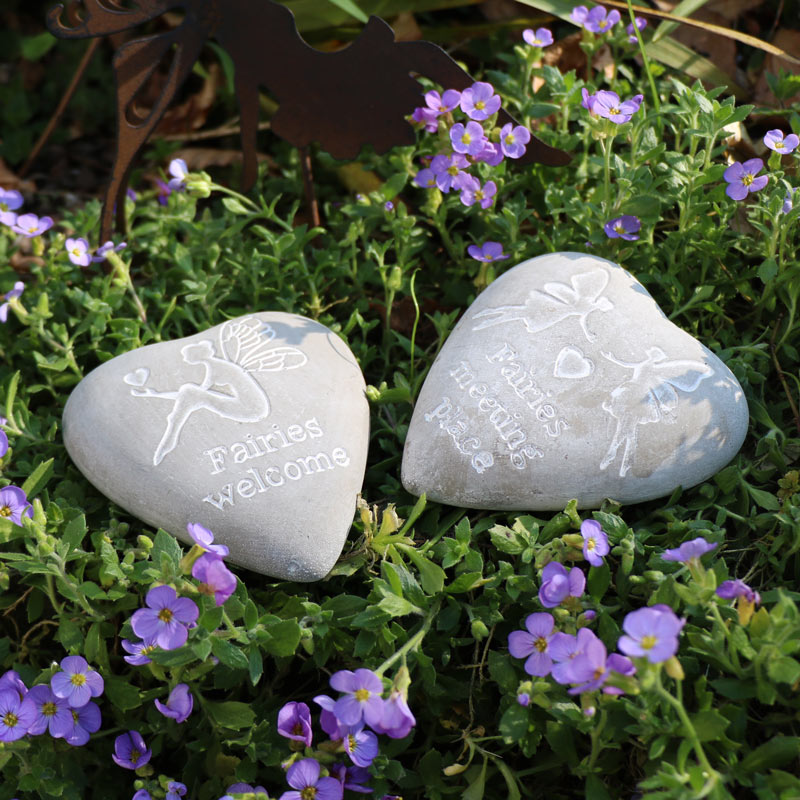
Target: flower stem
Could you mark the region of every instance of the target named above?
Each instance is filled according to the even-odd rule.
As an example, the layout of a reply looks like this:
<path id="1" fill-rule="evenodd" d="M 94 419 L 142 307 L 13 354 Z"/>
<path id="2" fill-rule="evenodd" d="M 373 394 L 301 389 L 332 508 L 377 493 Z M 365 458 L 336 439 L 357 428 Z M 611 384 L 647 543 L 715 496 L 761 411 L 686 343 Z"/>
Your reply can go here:
<path id="1" fill-rule="evenodd" d="M 656 117 L 660 122 L 660 101 L 654 79 L 651 71 L 650 64 L 644 44 L 639 30 L 636 24 L 631 0 L 627 0 L 628 11 L 631 22 L 633 25 L 633 32 L 636 37 L 643 64 L 650 86 L 653 99 L 653 103 L 656 113 Z"/>
<path id="2" fill-rule="evenodd" d="M 699 762 L 707 777 L 705 785 L 695 797 L 699 798 L 706 797 L 721 781 L 721 775 L 712 767 L 705 754 L 696 731 L 682 703 L 664 688 L 661 679 L 660 669 L 657 673 L 655 688 L 660 697 L 674 708 L 686 732 L 687 737 L 691 743 Z"/>
<path id="3" fill-rule="evenodd" d="M 393 664 L 402 657 L 404 660 L 407 653 L 417 648 L 422 642 L 439 610 L 442 602 L 438 599 L 429 610 L 415 634 L 408 639 L 404 645 L 382 663 L 374 672 L 380 676 Z"/>

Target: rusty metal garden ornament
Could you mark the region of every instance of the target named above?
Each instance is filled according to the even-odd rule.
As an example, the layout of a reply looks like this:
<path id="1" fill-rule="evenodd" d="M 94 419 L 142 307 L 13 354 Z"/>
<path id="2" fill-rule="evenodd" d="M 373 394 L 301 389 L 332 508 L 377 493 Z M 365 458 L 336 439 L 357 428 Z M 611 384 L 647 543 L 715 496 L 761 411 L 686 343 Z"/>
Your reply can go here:
<path id="1" fill-rule="evenodd" d="M 126 42 L 116 51 L 113 63 L 117 87 L 117 147 L 111 179 L 104 198 L 100 242 L 109 239 L 115 203 L 119 228 L 123 226 L 123 200 L 132 163 L 191 71 L 207 38 L 214 37 L 231 56 L 235 69 L 235 89 L 240 108 L 244 191 L 251 189 L 257 177 L 256 143 L 260 86 L 266 87 L 280 105 L 270 123 L 274 133 L 300 149 L 315 141 L 336 159 L 355 159 L 365 143 L 381 154 L 394 146 L 414 144 L 415 132 L 405 118 L 420 103 L 421 87 L 414 75 L 423 75 L 447 88 L 465 89 L 475 81 L 440 48 L 429 42 L 395 42 L 392 27 L 374 15 L 356 40 L 343 50 L 327 54 L 311 47 L 300 37 L 291 10 L 271 0 L 140 0 L 123 4 L 124 0 L 84 0 L 53 8 L 48 14 L 48 27 L 55 36 L 63 38 L 100 37 L 127 31 L 168 11 L 181 10 L 185 15 L 180 25 L 171 31 Z M 147 112 L 139 112 L 136 99 L 162 59 L 171 58 L 168 77 L 158 101 Z M 570 160 L 567 154 L 532 137 L 522 161 L 561 165 Z M 501 110 L 499 124 L 514 121 Z"/>

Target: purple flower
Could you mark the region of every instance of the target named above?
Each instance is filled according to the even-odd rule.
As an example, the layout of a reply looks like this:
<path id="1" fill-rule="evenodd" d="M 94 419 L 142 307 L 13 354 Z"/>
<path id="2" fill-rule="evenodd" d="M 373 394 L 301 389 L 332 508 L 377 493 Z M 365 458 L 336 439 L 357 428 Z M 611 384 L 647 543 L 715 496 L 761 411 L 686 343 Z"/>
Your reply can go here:
<path id="1" fill-rule="evenodd" d="M 74 726 L 71 733 L 68 733 L 65 737 L 65 741 L 72 746 L 84 746 L 89 740 L 90 734 L 96 732 L 101 727 L 101 715 L 99 707 L 94 702 L 89 702 L 80 708 L 74 708 L 70 709 Z"/>
<path id="2" fill-rule="evenodd" d="M 796 190 L 795 188 L 791 188 L 786 190 L 787 191 L 782 208 L 782 213 L 787 214 L 792 210 L 793 206 L 793 196 Z"/>
<path id="3" fill-rule="evenodd" d="M 22 206 L 23 202 L 23 197 L 20 192 L 13 190 L 6 190 L 0 187 L 0 223 L 11 226 L 16 222 L 17 216 L 14 212 Z"/>
<path id="4" fill-rule="evenodd" d="M 523 40 L 532 47 L 537 47 L 542 48 L 553 43 L 554 39 L 551 31 L 546 28 L 540 28 L 535 31 L 532 29 L 524 29 L 522 36 Z"/>
<path id="5" fill-rule="evenodd" d="M 470 245 L 467 249 L 468 253 L 473 259 L 487 263 L 506 259 L 510 257 L 509 255 L 504 253 L 502 244 L 497 242 L 487 241 L 482 246 L 474 245 Z"/>
<path id="6" fill-rule="evenodd" d="M 678 637 L 685 621 L 680 619 L 668 606 L 661 604 L 650 607 L 645 607 L 629 613 L 622 622 L 625 633 L 618 641 L 618 648 L 628 656 L 646 657 L 651 663 L 661 663 L 675 655 L 678 649 Z"/>
<path id="7" fill-rule="evenodd" d="M 435 188 L 437 184 L 437 177 L 432 168 L 424 168 L 418 172 L 414 179 L 414 183 L 422 188 Z"/>
<path id="8" fill-rule="evenodd" d="M 379 750 L 377 736 L 370 731 L 364 730 L 362 725 L 352 728 L 343 738 L 343 742 L 344 748 L 350 757 L 353 763 L 357 766 L 366 768 L 370 765 L 378 754 Z"/>
<path id="9" fill-rule="evenodd" d="M 742 597 L 748 602 L 758 606 L 761 601 L 760 594 L 754 590 L 740 579 L 723 581 L 716 590 L 716 594 L 720 597 L 726 599 L 732 599 Z"/>
<path id="10" fill-rule="evenodd" d="M 528 692 L 523 692 L 517 695 L 517 701 L 519 705 L 523 707 L 527 707 L 530 703 L 530 696 Z"/>
<path id="11" fill-rule="evenodd" d="M 175 781 L 169 781 L 167 785 L 167 792 L 164 800 L 178 800 L 186 794 L 187 788 L 183 783 Z"/>
<path id="12" fill-rule="evenodd" d="M 474 157 L 476 161 L 481 161 L 493 167 L 498 165 L 503 161 L 504 157 L 502 149 L 499 143 L 492 143 L 488 139 L 484 140 L 483 149 Z"/>
<path id="13" fill-rule="evenodd" d="M 579 685 L 569 690 L 569 694 L 578 694 L 595 690 L 603 685 L 608 675 L 606 663 L 607 659 L 607 653 L 605 645 L 596 635 L 587 629 L 580 630 L 587 630 L 583 650 L 570 661 L 568 670 L 569 682 Z"/>
<path id="14" fill-rule="evenodd" d="M 236 576 L 228 569 L 220 556 L 214 553 L 209 552 L 204 554 L 192 565 L 192 576 L 201 582 L 198 588 L 201 593 L 214 597 L 217 606 L 223 605 L 235 590 L 237 583 Z"/>
<path id="15" fill-rule="evenodd" d="M 593 566 L 598 567 L 603 565 L 603 556 L 607 555 L 610 549 L 607 536 L 602 529 L 601 525 L 595 520 L 587 519 L 582 522 L 580 532 L 584 539 L 583 550 L 584 558 Z"/>
<path id="16" fill-rule="evenodd" d="M 293 701 L 285 704 L 279 711 L 277 722 L 277 733 L 289 739 L 302 742 L 309 748 L 312 742 L 312 730 L 310 710 L 306 703 Z"/>
<path id="17" fill-rule="evenodd" d="M 336 763 L 330 769 L 330 774 L 340 782 L 343 788 L 360 793 L 367 794 L 372 792 L 372 788 L 364 784 L 370 779 L 370 772 L 365 768 L 353 765 L 347 766 L 341 763 Z"/>
<path id="18" fill-rule="evenodd" d="M 74 722 L 70 707 L 65 698 L 57 697 L 47 684 L 40 684 L 31 688 L 25 696 L 35 704 L 36 712 L 36 717 L 34 721 L 28 728 L 27 732 L 32 735 L 41 735 L 47 730 L 53 738 L 63 738 L 73 732 Z"/>
<path id="19" fill-rule="evenodd" d="M 287 782 L 296 791 L 287 791 L 281 795 L 280 800 L 307 800 L 311 797 L 315 800 L 341 800 L 343 793 L 342 783 L 332 777 L 320 777 L 320 765 L 314 758 L 306 758 L 292 764 L 289 768 L 287 774 Z"/>
<path id="20" fill-rule="evenodd" d="M 160 179 L 156 179 L 157 193 L 157 200 L 162 206 L 166 206 L 168 202 L 168 198 L 172 192 L 172 189 Z"/>
<path id="21" fill-rule="evenodd" d="M 688 563 L 691 559 L 699 559 L 701 556 L 717 547 L 717 543 L 710 543 L 702 537 L 698 537 L 690 541 L 682 543 L 678 548 L 672 549 L 668 549 L 663 553 L 662 558 L 667 561 Z"/>
<path id="22" fill-rule="evenodd" d="M 782 154 L 787 154 L 792 152 L 800 143 L 800 137 L 793 133 L 784 137 L 783 132 L 779 129 L 775 129 L 767 132 L 763 139 L 764 143 L 769 149 Z"/>
<path id="23" fill-rule="evenodd" d="M 635 17 L 635 22 L 630 24 L 626 27 L 626 31 L 628 34 L 629 42 L 634 43 L 638 41 L 635 29 L 641 32 L 647 25 L 647 20 L 641 17 Z"/>
<path id="24" fill-rule="evenodd" d="M 162 585 L 149 590 L 145 601 L 148 608 L 136 610 L 131 619 L 131 624 L 135 633 L 143 639 L 152 641 L 165 650 L 172 650 L 182 646 L 186 642 L 188 635 L 187 625 L 195 622 L 199 614 L 196 604 L 188 598 L 179 598 L 172 586 Z"/>
<path id="25" fill-rule="evenodd" d="M 620 12 L 615 9 L 608 13 L 603 6 L 599 5 L 591 9 L 583 22 L 584 27 L 589 31 L 596 33 L 606 33 L 621 20 Z"/>
<path id="26" fill-rule="evenodd" d="M 458 122 L 451 127 L 449 134 L 453 150 L 458 153 L 467 154 L 475 156 L 482 151 L 486 140 L 483 128 L 478 122 L 470 121 L 465 125 Z"/>
<path id="27" fill-rule="evenodd" d="M 98 672 L 90 668 L 84 658 L 80 656 L 68 656 L 61 661 L 62 672 L 55 673 L 51 679 L 51 687 L 56 696 L 66 699 L 70 707 L 79 708 L 85 705 L 93 697 L 97 697 L 103 693 L 104 687 L 104 680 Z"/>
<path id="28" fill-rule="evenodd" d="M 445 155 L 438 155 L 434 157 L 429 168 L 435 174 L 435 184 L 442 192 L 447 193 L 453 188 L 457 188 L 458 179 L 464 174 L 462 170 L 468 168 L 469 163 L 465 155 L 454 153 L 449 156 Z"/>
<path id="29" fill-rule="evenodd" d="M 115 751 L 112 755 L 113 760 L 121 767 L 134 770 L 148 763 L 151 757 L 152 753 L 147 747 L 139 732 L 131 729 L 128 733 L 122 734 L 115 739 Z"/>
<path id="30" fill-rule="evenodd" d="M 518 126 L 514 127 L 512 123 L 508 123 L 501 129 L 500 138 L 500 144 L 503 154 L 508 157 L 514 159 L 519 158 L 525 153 L 526 145 L 530 140 L 531 135 L 528 129 L 523 126 Z"/>
<path id="31" fill-rule="evenodd" d="M 167 184 L 168 188 L 172 191 L 183 191 L 186 187 L 186 179 L 188 175 L 188 169 L 186 163 L 183 159 L 173 159 L 170 163 L 168 169 L 169 173 L 172 177 Z"/>
<path id="32" fill-rule="evenodd" d="M 591 113 L 589 114 L 595 114 L 594 107 L 596 99 L 596 95 L 592 94 L 589 94 L 588 90 L 585 87 L 581 89 L 582 99 L 581 106 L 586 109 Z"/>
<path id="33" fill-rule="evenodd" d="M 383 713 L 379 723 L 372 726 L 376 732 L 397 739 L 405 738 L 416 724 L 416 720 L 407 703 L 407 699 L 399 689 L 392 688 L 389 696 L 384 702 Z"/>
<path id="34" fill-rule="evenodd" d="M 124 650 L 131 655 L 124 656 L 124 660 L 131 665 L 142 665 L 152 663 L 148 655 L 157 649 L 156 644 L 151 640 L 140 642 L 132 642 L 124 638 L 121 643 Z"/>
<path id="35" fill-rule="evenodd" d="M 137 200 L 137 193 L 132 188 L 128 188 L 126 191 L 126 197 L 135 203 Z"/>
<path id="36" fill-rule="evenodd" d="M 384 209 L 388 212 L 392 211 L 394 210 L 394 206 L 393 202 L 389 201 L 386 201 L 384 205 Z"/>
<path id="37" fill-rule="evenodd" d="M 89 242 L 84 238 L 67 238 L 65 245 L 69 259 L 74 264 L 80 266 L 88 266 L 92 260 L 89 251 Z"/>
<path id="38" fill-rule="evenodd" d="M 166 717 L 174 719 L 179 724 L 185 722 L 190 715 L 193 709 L 193 697 L 187 684 L 183 683 L 178 683 L 168 695 L 166 704 L 155 698 L 154 703 L 159 712 Z"/>
<path id="39" fill-rule="evenodd" d="M 187 531 L 194 542 L 208 551 L 216 554 L 221 557 L 225 557 L 229 555 L 229 548 L 221 544 L 214 544 L 214 535 L 212 531 L 197 523 L 189 523 L 187 526 Z"/>
<path id="40" fill-rule="evenodd" d="M 5 672 L 0 678 L 0 691 L 12 689 L 18 693 L 20 699 L 22 699 L 26 696 L 28 689 L 16 671 L 12 669 Z"/>
<path id="41" fill-rule="evenodd" d="M 620 238 L 631 241 L 640 239 L 638 233 L 641 228 L 641 222 L 636 216 L 630 215 L 625 215 L 608 221 L 604 226 L 604 231 L 609 238 Z"/>
<path id="42" fill-rule="evenodd" d="M 412 114 L 412 120 L 420 124 L 424 124 L 425 130 L 429 133 L 435 133 L 438 129 L 438 113 L 431 108 L 421 107 L 417 107 Z"/>
<path id="43" fill-rule="evenodd" d="M 477 179 L 470 175 L 465 174 L 460 184 L 460 200 L 464 205 L 469 207 L 477 203 L 483 208 L 487 208 L 492 204 L 497 191 L 497 187 L 495 181 L 488 181 L 481 187 L 480 183 Z"/>
<path id="44" fill-rule="evenodd" d="M 7 518 L 17 525 L 22 526 L 22 515 L 32 518 L 33 514 L 31 506 L 24 491 L 20 488 L 13 485 L 10 485 L 0 489 L 0 517 Z"/>
<path id="45" fill-rule="evenodd" d="M 4 431 L 0 430 L 0 459 L 8 452 L 9 446 L 8 437 Z"/>
<path id="46" fill-rule="evenodd" d="M 28 238 L 33 238 L 43 233 L 53 226 L 53 220 L 48 216 L 40 218 L 35 215 L 29 213 L 17 217 L 14 223 L 10 226 L 12 230 Z"/>
<path id="47" fill-rule="evenodd" d="M 112 251 L 116 253 L 120 252 L 127 247 L 127 243 L 123 242 L 115 246 L 112 241 L 107 241 L 97 249 L 95 255 L 91 257 L 91 261 L 97 263 L 106 260 L 107 254 Z"/>
<path id="48" fill-rule="evenodd" d="M 585 22 L 589 12 L 586 6 L 578 6 L 573 9 L 570 15 L 571 19 L 579 25 L 583 25 Z"/>
<path id="49" fill-rule="evenodd" d="M 17 740 L 23 737 L 34 723 L 37 716 L 37 709 L 33 700 L 27 697 L 21 698 L 16 688 L 8 688 L 0 691 L 0 742 L 8 742 Z"/>
<path id="50" fill-rule="evenodd" d="M 12 289 L 3 296 L 4 301 L 0 307 L 0 322 L 5 323 L 7 320 L 8 315 L 9 301 L 18 297 L 24 292 L 24 283 L 20 281 L 17 281 Z"/>
<path id="51" fill-rule="evenodd" d="M 622 102 L 617 94 L 612 91 L 601 90 L 595 94 L 590 111 L 595 114 L 608 119 L 617 124 L 623 124 L 629 121 L 633 115 L 639 110 L 643 97 L 640 93 L 629 100 Z"/>
<path id="52" fill-rule="evenodd" d="M 320 725 L 325 733 L 333 740 L 338 740 L 343 738 L 347 731 L 347 726 L 342 726 L 334 711 L 337 702 L 330 697 L 325 695 L 320 695 L 313 698 L 314 702 L 318 704 L 322 709 L 320 716 Z"/>
<path id="53" fill-rule="evenodd" d="M 380 725 L 385 703 L 382 698 L 383 686 L 382 679 L 370 670 L 363 668 L 354 671 L 342 670 L 333 674 L 330 679 L 330 687 L 345 694 L 336 701 L 333 712 L 341 724 L 348 726 L 358 725 L 363 719 L 369 726 Z"/>
<path id="54" fill-rule="evenodd" d="M 258 795 L 264 795 L 265 800 L 267 800 L 267 792 L 265 788 L 259 785 L 254 787 L 246 783 L 238 782 L 228 787 L 227 794 L 238 793 L 242 794 L 251 793 Z"/>
<path id="55" fill-rule="evenodd" d="M 745 163 L 735 162 L 726 169 L 723 175 L 724 180 L 729 184 L 726 188 L 726 194 L 732 199 L 738 201 L 744 200 L 749 193 L 758 191 L 766 187 L 769 176 L 754 177 L 763 169 L 763 161 L 758 158 L 748 159 Z"/>
<path id="56" fill-rule="evenodd" d="M 581 597 L 585 588 L 585 576 L 579 568 L 575 567 L 568 571 L 564 566 L 557 562 L 551 562 L 544 567 L 542 574 L 542 584 L 539 591 L 540 602 L 547 608 L 553 608 L 558 606 L 568 597 Z"/>
<path id="57" fill-rule="evenodd" d="M 461 92 L 454 89 L 448 89 L 441 95 L 435 90 L 428 91 L 425 95 L 425 100 L 427 105 L 437 116 L 449 112 L 458 106 L 461 100 Z"/>
<path id="58" fill-rule="evenodd" d="M 523 668 L 530 676 L 543 677 L 551 672 L 553 663 L 549 651 L 549 643 L 553 637 L 554 618 L 551 614 L 544 612 L 529 614 L 525 621 L 527 631 L 515 631 L 509 634 L 508 644 L 510 654 L 516 658 L 527 658 Z"/>
<path id="59" fill-rule="evenodd" d="M 553 635 L 549 647 L 549 653 L 554 663 L 551 672 L 553 679 L 558 683 L 564 685 L 572 682 L 571 671 L 572 662 L 583 653 L 587 644 L 597 638 L 589 628 L 580 628 L 576 636 L 560 632 Z"/>
<path id="60" fill-rule="evenodd" d="M 494 94 L 494 88 L 489 82 L 477 82 L 462 92 L 460 103 L 461 110 L 469 116 L 471 120 L 480 121 L 487 119 L 499 110 L 501 103 L 499 95 Z"/>

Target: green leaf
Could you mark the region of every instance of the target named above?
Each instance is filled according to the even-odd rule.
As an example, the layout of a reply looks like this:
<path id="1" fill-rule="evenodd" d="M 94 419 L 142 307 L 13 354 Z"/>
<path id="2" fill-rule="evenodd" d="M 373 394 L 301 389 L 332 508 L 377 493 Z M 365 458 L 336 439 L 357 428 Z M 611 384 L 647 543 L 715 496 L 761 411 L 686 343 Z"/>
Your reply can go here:
<path id="1" fill-rule="evenodd" d="M 758 276 L 761 281 L 766 284 L 772 280 L 777 276 L 779 270 L 777 262 L 774 258 L 769 258 L 762 262 L 758 269 Z"/>
<path id="2" fill-rule="evenodd" d="M 590 595 L 595 601 L 599 602 L 603 597 L 611 582 L 611 573 L 608 564 L 604 562 L 600 567 L 590 567 L 587 580 L 587 587 Z"/>
<path id="3" fill-rule="evenodd" d="M 519 683 L 519 678 L 517 672 L 512 663 L 512 660 L 508 653 L 502 653 L 494 651 L 489 651 L 488 658 L 488 667 L 490 676 L 504 692 L 510 693 L 515 691 Z"/>
<path id="4" fill-rule="evenodd" d="M 255 647 L 251 647 L 249 654 L 249 674 L 252 685 L 255 686 L 259 681 L 263 673 L 263 660 L 260 651 Z"/>
<path id="5" fill-rule="evenodd" d="M 709 710 L 701 711 L 691 716 L 691 720 L 700 742 L 715 741 L 721 738 L 731 721 L 718 711 L 710 708 Z"/>
<path id="6" fill-rule="evenodd" d="M 205 662 L 211 652 L 212 643 L 210 638 L 206 638 L 195 642 L 191 646 L 192 651 L 201 662 Z"/>
<path id="7" fill-rule="evenodd" d="M 183 554 L 182 550 L 176 538 L 162 529 L 159 529 L 156 534 L 151 552 L 151 559 L 153 564 L 159 569 L 163 560 L 161 560 L 162 553 L 166 555 L 173 566 L 176 570 Z"/>
<path id="8" fill-rule="evenodd" d="M 253 726 L 255 719 L 255 714 L 249 705 L 236 701 L 214 702 L 207 701 L 203 706 L 215 724 L 225 728 L 239 730 Z"/>
<path id="9" fill-rule="evenodd" d="M 46 485 L 54 471 L 54 460 L 52 458 L 38 465 L 36 469 L 32 472 L 23 484 L 21 488 L 25 492 L 29 499 L 39 493 Z"/>
<path id="10" fill-rule="evenodd" d="M 220 662 L 233 669 L 248 669 L 249 665 L 248 659 L 240 649 L 227 640 L 212 636 L 211 639 L 211 649 L 214 655 L 219 658 Z"/>
<path id="11" fill-rule="evenodd" d="M 23 57 L 29 61 L 37 61 L 43 57 L 56 43 L 56 39 L 50 32 L 46 31 L 39 34 L 23 37 L 20 42 L 20 50 Z"/>
<path id="12" fill-rule="evenodd" d="M 359 21 L 363 23 L 368 23 L 368 18 L 360 8 L 351 0 L 327 0 L 329 2 L 345 12 Z"/>
<path id="13" fill-rule="evenodd" d="M 481 585 L 485 582 L 480 572 L 469 572 L 459 575 L 446 589 L 448 593 L 462 593 L 467 592 Z"/>
<path id="14" fill-rule="evenodd" d="M 222 622 L 223 610 L 222 606 L 215 606 L 205 611 L 199 618 L 198 623 L 200 625 L 208 631 L 213 632 L 217 630 Z"/>
<path id="15" fill-rule="evenodd" d="M 755 749 L 744 757 L 738 766 L 738 771 L 747 774 L 755 773 L 782 766 L 790 762 L 795 761 L 800 750 L 800 737 L 778 736 Z"/>
<path id="16" fill-rule="evenodd" d="M 252 600 L 248 598 L 244 611 L 244 618 L 245 626 L 248 630 L 252 630 L 256 625 L 258 621 L 258 613 L 256 605 Z"/>
<path id="17" fill-rule="evenodd" d="M 59 623 L 57 637 L 66 651 L 82 651 L 84 643 L 83 635 L 79 626 L 70 620 L 66 619 L 61 619 Z"/>
<path id="18" fill-rule="evenodd" d="M 787 655 L 767 660 L 767 671 L 770 679 L 776 682 L 793 684 L 800 679 L 800 663 Z"/>
<path id="19" fill-rule="evenodd" d="M 109 701 L 121 711 L 125 711 L 139 707 L 141 704 L 141 699 L 139 690 L 124 679 L 112 676 L 105 676 L 104 692 Z"/>
<path id="20" fill-rule="evenodd" d="M 233 214 L 238 215 L 252 215 L 254 212 L 243 205 L 241 201 L 232 197 L 224 197 L 222 200 L 224 207 Z"/>
<path id="21" fill-rule="evenodd" d="M 480 800 L 484 797 L 485 791 L 486 775 L 488 759 L 484 756 L 484 760 L 480 770 L 461 795 L 463 800 Z"/>
<path id="22" fill-rule="evenodd" d="M 499 725 L 499 731 L 507 743 L 516 743 L 523 739 L 528 732 L 529 724 L 529 717 L 528 710 L 515 703 L 506 710 L 501 718 Z"/>
<path id="23" fill-rule="evenodd" d="M 295 652 L 300 641 L 302 633 L 300 626 L 294 618 L 287 620 L 282 620 L 272 625 L 267 629 L 271 638 L 264 644 L 264 648 L 267 652 L 276 657 L 285 657 L 292 656 Z"/>
<path id="24" fill-rule="evenodd" d="M 589 774 L 586 779 L 585 788 L 585 800 L 613 800 L 605 785 L 597 775 Z"/>
<path id="25" fill-rule="evenodd" d="M 413 613 L 422 614 L 421 609 L 404 598 L 393 595 L 387 595 L 378 603 L 378 607 L 393 617 L 404 616 Z"/>
<path id="26" fill-rule="evenodd" d="M 82 513 L 71 519 L 65 527 L 62 537 L 62 541 L 68 545 L 69 551 L 78 549 L 87 531 L 87 527 L 85 517 Z"/>
<path id="27" fill-rule="evenodd" d="M 500 771 L 506 783 L 507 789 L 506 800 L 520 800 L 521 796 L 516 777 L 508 765 L 499 759 L 493 759 L 493 763 Z"/>

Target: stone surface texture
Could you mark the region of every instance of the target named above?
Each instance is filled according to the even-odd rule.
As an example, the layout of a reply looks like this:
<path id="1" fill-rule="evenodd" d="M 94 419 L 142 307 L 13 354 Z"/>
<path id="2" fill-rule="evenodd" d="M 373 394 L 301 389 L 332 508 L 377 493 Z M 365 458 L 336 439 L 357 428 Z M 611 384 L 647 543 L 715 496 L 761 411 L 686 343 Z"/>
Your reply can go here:
<path id="1" fill-rule="evenodd" d="M 280 312 L 261 312 L 236 319 L 184 339 L 145 346 L 115 358 L 91 372 L 72 392 L 63 414 L 64 442 L 71 457 L 83 474 L 107 497 L 151 526 L 161 527 L 190 544 L 185 525 L 193 521 L 213 530 L 217 541 L 229 546 L 231 562 L 276 578 L 310 582 L 324 577 L 338 559 L 350 528 L 365 470 L 369 433 L 369 412 L 362 373 L 347 345 L 329 329 L 311 319 Z"/>
<path id="2" fill-rule="evenodd" d="M 499 277 L 476 300 L 457 325 L 433 365 L 417 401 L 405 444 L 401 481 L 409 491 L 451 505 L 500 510 L 559 510 L 575 497 L 583 508 L 598 507 L 606 497 L 628 504 L 669 495 L 679 485 L 686 488 L 706 480 L 727 464 L 740 449 L 748 426 L 748 409 L 742 388 L 725 364 L 703 345 L 669 321 L 643 286 L 621 266 L 594 256 L 570 252 L 545 255 L 520 264 Z"/>

